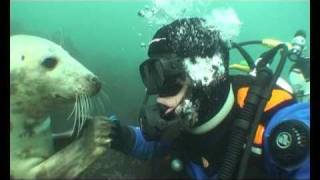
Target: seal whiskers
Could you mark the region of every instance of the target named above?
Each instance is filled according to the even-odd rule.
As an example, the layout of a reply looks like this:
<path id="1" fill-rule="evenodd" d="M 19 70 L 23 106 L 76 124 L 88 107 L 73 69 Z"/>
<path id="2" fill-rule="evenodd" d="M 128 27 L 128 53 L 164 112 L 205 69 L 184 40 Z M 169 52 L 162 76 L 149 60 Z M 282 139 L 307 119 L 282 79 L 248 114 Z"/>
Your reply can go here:
<path id="1" fill-rule="evenodd" d="M 101 100 L 100 98 L 95 99 L 97 100 L 98 105 L 98 109 L 97 109 L 99 113 L 105 112 L 103 111 L 105 107 L 104 106 L 104 105 Z"/>
<path id="2" fill-rule="evenodd" d="M 90 99 L 87 95 L 86 97 L 87 101 L 88 113 L 88 115 L 92 115 L 91 101 L 91 97 Z"/>
<path id="3" fill-rule="evenodd" d="M 75 109 L 74 117 L 74 121 L 73 126 L 72 133 L 75 134 L 75 131 L 77 123 L 78 115 L 79 111 L 78 100 L 78 95 L 76 95 L 75 98 L 76 99 L 74 107 Z"/>
<path id="4" fill-rule="evenodd" d="M 101 92 L 102 97 L 106 99 L 107 101 L 105 102 L 111 103 L 111 101 L 109 96 L 103 89 Z"/>
<path id="5" fill-rule="evenodd" d="M 76 101 L 73 107 L 73 110 L 72 111 L 67 118 L 68 121 L 72 116 L 73 115 L 74 115 L 76 107 Z"/>
<path id="6" fill-rule="evenodd" d="M 80 94 L 79 96 L 78 93 L 75 97 L 75 101 L 73 109 L 67 118 L 67 120 L 70 120 L 73 115 L 74 117 L 74 121 L 72 131 L 74 133 L 76 129 L 77 133 L 77 137 L 79 135 L 83 127 L 86 122 L 87 117 L 91 116 L 93 114 L 93 110 L 97 108 L 99 113 L 97 113 L 95 114 L 103 113 L 105 109 L 105 105 L 103 102 L 102 98 L 107 96 L 104 95 L 99 98 L 97 98 L 91 99 L 91 98 L 84 94 Z M 100 109 L 100 110 L 98 109 L 99 107 Z M 97 104 L 98 102 L 98 106 Z"/>
<path id="7" fill-rule="evenodd" d="M 88 99 L 86 95 L 83 95 L 83 101 L 84 113 L 83 111 L 84 115 L 82 125 L 81 124 L 80 130 L 81 130 L 86 122 L 86 121 L 90 114 L 89 111 L 88 103 Z"/>
<path id="8" fill-rule="evenodd" d="M 79 134 L 82 126 L 84 115 L 84 110 L 83 97 L 84 96 L 80 95 L 80 102 L 79 100 L 80 104 L 79 102 L 80 106 L 80 112 L 79 121 L 78 132 L 78 136 Z"/>

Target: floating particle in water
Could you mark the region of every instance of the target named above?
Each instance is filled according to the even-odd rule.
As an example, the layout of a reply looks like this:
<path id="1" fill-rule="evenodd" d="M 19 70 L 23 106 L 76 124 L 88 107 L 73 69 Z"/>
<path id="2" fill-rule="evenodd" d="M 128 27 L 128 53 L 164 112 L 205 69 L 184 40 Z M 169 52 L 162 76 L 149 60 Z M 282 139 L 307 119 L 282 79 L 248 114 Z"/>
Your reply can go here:
<path id="1" fill-rule="evenodd" d="M 138 36 L 142 36 L 142 33 L 138 33 Z"/>
<path id="2" fill-rule="evenodd" d="M 146 43 L 142 42 L 140 44 L 141 49 L 142 48 L 146 48 Z"/>
<path id="3" fill-rule="evenodd" d="M 158 11 L 158 9 L 154 7 L 152 8 L 146 7 L 143 9 L 139 10 L 137 14 L 138 14 L 138 16 L 142 17 L 149 18 L 153 17 Z"/>

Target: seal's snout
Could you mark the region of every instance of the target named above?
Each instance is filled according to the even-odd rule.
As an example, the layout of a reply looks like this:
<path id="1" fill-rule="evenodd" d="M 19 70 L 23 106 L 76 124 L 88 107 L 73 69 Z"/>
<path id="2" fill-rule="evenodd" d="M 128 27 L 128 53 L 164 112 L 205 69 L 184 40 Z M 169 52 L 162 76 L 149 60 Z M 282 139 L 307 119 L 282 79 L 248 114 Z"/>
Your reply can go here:
<path id="1" fill-rule="evenodd" d="M 95 76 L 91 77 L 93 76 L 88 76 L 88 80 L 90 83 L 91 85 L 92 83 L 92 88 L 93 92 L 91 93 L 96 94 L 100 91 L 102 84 L 101 86 L 101 81 Z"/>

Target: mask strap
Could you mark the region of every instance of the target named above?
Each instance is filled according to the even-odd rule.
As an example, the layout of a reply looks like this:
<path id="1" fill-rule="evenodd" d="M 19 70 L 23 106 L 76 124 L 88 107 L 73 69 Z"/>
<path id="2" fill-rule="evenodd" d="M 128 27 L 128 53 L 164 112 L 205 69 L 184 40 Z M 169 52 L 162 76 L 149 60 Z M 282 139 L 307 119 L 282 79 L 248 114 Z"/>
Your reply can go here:
<path id="1" fill-rule="evenodd" d="M 220 110 L 215 116 L 205 123 L 199 126 L 194 128 L 191 130 L 189 131 L 193 134 L 202 134 L 207 132 L 216 127 L 228 114 L 231 110 L 234 104 L 234 95 L 231 83 L 230 86 L 228 96 L 226 101 Z"/>

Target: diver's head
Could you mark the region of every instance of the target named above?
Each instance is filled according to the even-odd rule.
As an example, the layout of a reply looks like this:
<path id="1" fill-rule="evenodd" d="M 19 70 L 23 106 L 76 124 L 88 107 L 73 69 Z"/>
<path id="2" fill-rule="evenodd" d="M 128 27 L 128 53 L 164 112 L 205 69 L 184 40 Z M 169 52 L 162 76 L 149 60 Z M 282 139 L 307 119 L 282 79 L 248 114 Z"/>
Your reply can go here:
<path id="1" fill-rule="evenodd" d="M 183 19 L 179 19 L 159 29 L 155 34 L 149 46 L 148 53 L 149 58 L 140 66 L 140 70 L 142 78 L 150 93 L 162 96 L 171 95 L 175 94 L 181 87 L 181 83 L 185 81 L 187 78 L 191 78 L 193 84 L 207 86 L 211 83 L 216 83 L 222 79 L 226 79 L 228 73 L 229 53 L 227 45 L 221 38 L 220 31 L 207 27 L 204 19 L 196 18 L 185 18 Z M 176 86 L 180 84 L 178 89 L 171 87 Z M 153 77 L 153 79 L 149 79 L 146 77 Z M 211 67 L 203 67 L 207 65 Z"/>
<path id="2" fill-rule="evenodd" d="M 158 104 L 153 106 L 153 114 L 146 107 L 143 111 L 140 121 L 144 134 L 148 134 L 149 127 L 152 129 L 151 125 L 156 126 L 160 124 L 162 128 L 158 128 L 153 127 L 153 129 L 159 129 L 164 132 L 174 126 L 180 129 L 192 131 L 192 129 L 202 125 L 218 114 L 225 104 L 230 95 L 230 84 L 228 81 L 228 75 L 229 53 L 227 43 L 223 41 L 218 30 L 207 27 L 205 20 L 198 18 L 186 18 L 177 20 L 159 29 L 155 34 L 150 44 L 148 51 L 149 58 L 140 65 L 140 70 L 141 76 L 149 94 L 158 96 L 157 100 Z M 150 137 L 146 139 L 155 139 Z M 155 114 L 158 114 L 156 119 Z"/>
<path id="3" fill-rule="evenodd" d="M 295 62 L 300 60 L 302 55 L 303 50 L 304 52 L 306 41 L 306 35 L 305 31 L 301 30 L 298 30 L 295 34 L 293 39 L 292 40 L 292 47 L 289 53 L 289 54 L 288 58 L 292 61 Z"/>

